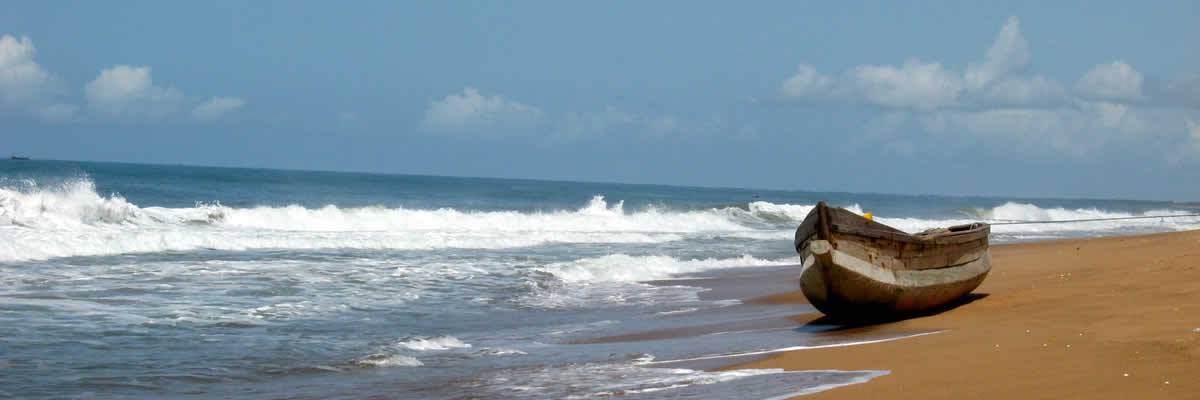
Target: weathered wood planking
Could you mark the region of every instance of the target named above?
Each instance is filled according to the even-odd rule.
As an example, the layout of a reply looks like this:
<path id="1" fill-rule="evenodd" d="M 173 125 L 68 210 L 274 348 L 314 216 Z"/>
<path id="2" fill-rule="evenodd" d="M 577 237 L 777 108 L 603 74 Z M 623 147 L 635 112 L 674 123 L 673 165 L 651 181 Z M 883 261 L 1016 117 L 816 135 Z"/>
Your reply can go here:
<path id="1" fill-rule="evenodd" d="M 827 315 L 852 318 L 924 311 L 944 305 L 971 292 L 980 284 L 990 270 L 988 247 L 989 225 L 980 223 L 934 230 L 912 235 L 839 208 L 831 208 L 820 202 L 807 216 L 797 229 L 794 244 L 804 261 L 801 277 L 801 290 L 812 304 Z"/>

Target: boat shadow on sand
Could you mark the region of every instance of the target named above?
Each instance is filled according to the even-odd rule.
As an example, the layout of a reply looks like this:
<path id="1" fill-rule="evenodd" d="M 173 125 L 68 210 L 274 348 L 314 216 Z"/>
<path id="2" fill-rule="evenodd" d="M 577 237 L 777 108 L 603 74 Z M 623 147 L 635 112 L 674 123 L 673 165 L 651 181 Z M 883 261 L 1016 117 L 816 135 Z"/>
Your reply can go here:
<path id="1" fill-rule="evenodd" d="M 907 320 L 928 317 L 947 312 L 989 296 L 987 293 L 970 293 L 959 299 L 936 308 L 914 313 L 882 316 L 867 318 L 848 319 L 831 317 L 821 314 L 796 328 L 796 331 L 808 333 L 831 333 L 852 330 L 860 332 L 883 328 L 891 324 Z"/>

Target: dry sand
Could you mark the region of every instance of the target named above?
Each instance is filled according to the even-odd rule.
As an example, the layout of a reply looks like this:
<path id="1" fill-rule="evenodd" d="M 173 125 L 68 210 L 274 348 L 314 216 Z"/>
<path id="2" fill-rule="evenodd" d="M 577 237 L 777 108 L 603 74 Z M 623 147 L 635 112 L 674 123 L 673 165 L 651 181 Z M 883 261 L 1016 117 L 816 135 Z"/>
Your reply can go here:
<path id="1" fill-rule="evenodd" d="M 846 347 L 794 351 L 730 368 L 782 368 L 790 370 L 840 369 L 845 370 L 891 370 L 890 374 L 866 383 L 839 388 L 803 397 L 807 399 L 932 398 L 979 398 L 990 399 L 1065 398 L 1098 399 L 1200 398 L 1200 230 L 1154 235 L 1054 241 L 992 246 L 993 270 L 975 294 L 987 294 L 970 303 L 936 315 L 869 327 L 882 332 L 945 329 L 940 333 L 891 342 Z M 803 301 L 803 296 L 795 293 L 770 296 L 771 301 Z M 820 314 L 802 316 L 802 323 L 818 318 Z"/>

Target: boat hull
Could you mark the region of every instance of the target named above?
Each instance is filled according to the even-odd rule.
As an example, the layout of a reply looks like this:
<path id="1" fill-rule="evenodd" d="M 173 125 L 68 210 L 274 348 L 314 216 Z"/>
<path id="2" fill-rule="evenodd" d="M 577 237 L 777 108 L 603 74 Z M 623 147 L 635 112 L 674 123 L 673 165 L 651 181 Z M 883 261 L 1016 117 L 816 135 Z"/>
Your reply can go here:
<path id="1" fill-rule="evenodd" d="M 968 294 L 980 285 L 990 270 L 990 255 L 985 248 L 979 257 L 958 265 L 916 270 L 901 270 L 885 268 L 834 248 L 827 240 L 811 240 L 800 250 L 804 258 L 800 281 L 801 290 L 812 305 L 830 317 L 858 319 L 891 317 L 933 311 L 948 305 Z"/>

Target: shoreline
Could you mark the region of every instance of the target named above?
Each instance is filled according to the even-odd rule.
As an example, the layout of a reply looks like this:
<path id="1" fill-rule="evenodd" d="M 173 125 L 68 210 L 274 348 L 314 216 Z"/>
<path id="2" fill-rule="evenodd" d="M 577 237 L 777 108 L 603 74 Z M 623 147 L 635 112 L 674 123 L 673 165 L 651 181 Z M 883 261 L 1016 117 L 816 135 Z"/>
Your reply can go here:
<path id="1" fill-rule="evenodd" d="M 939 314 L 864 327 L 880 334 L 935 330 L 943 332 L 900 340 L 841 347 L 797 350 L 770 355 L 753 361 L 727 366 L 723 370 L 773 368 L 788 370 L 885 370 L 891 372 L 862 384 L 844 386 L 803 396 L 816 399 L 921 397 L 946 398 L 1182 398 L 1200 393 L 1200 314 L 1200 230 L 1141 235 L 1025 242 L 991 246 L 994 266 L 972 301 Z M 797 290 L 764 294 L 746 301 L 779 304 L 807 304 Z M 795 318 L 802 326 L 819 325 L 821 313 L 800 315 Z"/>

